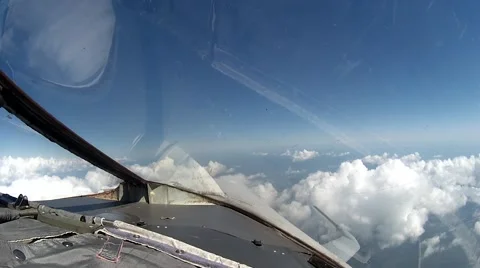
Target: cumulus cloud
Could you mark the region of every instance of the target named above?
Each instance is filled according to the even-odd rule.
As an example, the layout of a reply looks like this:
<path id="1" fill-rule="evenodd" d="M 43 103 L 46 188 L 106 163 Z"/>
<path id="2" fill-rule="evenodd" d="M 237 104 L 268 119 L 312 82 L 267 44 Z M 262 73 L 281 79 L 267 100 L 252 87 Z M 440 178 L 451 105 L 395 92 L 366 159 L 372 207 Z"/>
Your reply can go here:
<path id="1" fill-rule="evenodd" d="M 291 157 L 293 163 L 294 162 L 299 162 L 309 160 L 315 158 L 319 156 L 319 153 L 313 150 L 311 151 L 305 149 L 303 150 L 296 150 L 292 152 L 293 151 L 288 150 L 280 155 L 282 156 L 286 156 Z"/>
<path id="2" fill-rule="evenodd" d="M 254 185 L 250 188 L 257 196 L 262 198 L 269 205 L 273 203 L 277 197 L 278 193 L 274 186 L 269 182 L 264 182 L 266 183 L 258 183 Z"/>
<path id="3" fill-rule="evenodd" d="M 445 160 L 436 159 L 427 161 L 423 160 L 418 153 L 400 157 L 396 155 L 374 155 L 359 159 L 342 163 L 336 172 L 328 172 L 318 171 L 310 174 L 293 186 L 277 194 L 276 199 L 272 202 L 270 196 L 268 201 L 283 215 L 288 219 L 297 224 L 308 233 L 314 233 L 312 229 L 318 231 L 321 227 L 313 223 L 311 205 L 318 207 L 337 222 L 346 226 L 360 241 L 375 241 L 382 248 L 398 245 L 408 240 L 415 240 L 424 233 L 424 226 L 430 214 L 434 214 L 440 216 L 455 212 L 458 208 L 462 207 L 469 201 L 480 203 L 480 191 L 477 187 L 480 173 L 480 157 L 467 157 L 463 156 Z M 365 162 L 377 165 L 369 168 L 365 166 Z"/>
<path id="4" fill-rule="evenodd" d="M 422 258 L 425 258 L 435 253 L 437 253 L 445 250 L 446 248 L 445 246 L 441 245 L 441 240 L 445 238 L 445 233 L 442 233 L 442 234 L 432 237 L 421 242 L 422 246 L 425 248 L 423 254 Z"/>
<path id="5" fill-rule="evenodd" d="M 25 194 L 32 200 L 42 200 L 97 193 L 117 186 L 120 180 L 80 159 L 61 159 L 36 157 L 28 158 L 1 157 L 0 162 L 0 192 L 12 195 Z M 166 157 L 148 165 L 142 165 L 134 164 L 127 167 L 147 180 L 179 186 L 205 193 L 222 195 L 223 193 L 206 169 L 214 175 L 229 173 L 234 170 L 212 160 L 205 169 L 192 159 L 188 157 L 180 159 Z M 250 179 L 266 177 L 262 172 L 248 177 Z M 85 176 L 79 177 L 77 173 L 83 173 Z"/>
<path id="6" fill-rule="evenodd" d="M 25 194 L 32 200 L 41 200 L 96 193 L 116 186 L 119 182 L 119 180 L 103 171 L 92 167 L 90 164 L 80 159 L 66 159 L 44 158 L 38 157 L 26 158 L 2 157 L 0 160 L 0 192 L 9 194 L 15 196 L 19 194 Z M 82 171 L 86 172 L 85 176 L 81 178 L 69 175 L 59 176 L 59 174 L 75 172 L 76 171 Z"/>
<path id="7" fill-rule="evenodd" d="M 5 157 L 0 157 L 0 184 L 8 184 L 19 178 L 24 178 L 35 177 L 39 175 L 48 175 L 62 173 L 66 173 L 85 169 L 93 167 L 89 163 L 81 159 L 66 159 L 46 158 L 38 157 L 24 158 L 7 156 Z"/>
<path id="8" fill-rule="evenodd" d="M 208 165 L 205 168 L 208 173 L 213 177 L 217 177 L 219 175 L 235 172 L 233 168 L 227 168 L 227 166 L 215 161 L 209 161 Z"/>
<path id="9" fill-rule="evenodd" d="M 331 236 L 332 230 L 311 206 L 317 206 L 336 222 L 352 233 L 358 239 L 367 243 L 374 242 L 381 248 L 391 247 L 409 240 L 416 241 L 424 232 L 424 227 L 430 214 L 436 215 L 440 218 L 447 216 L 470 201 L 480 204 L 480 156 L 467 157 L 463 156 L 444 160 L 439 159 L 423 160 L 418 153 L 402 156 L 374 155 L 342 163 L 335 172 L 318 171 L 309 174 L 293 186 L 282 191 L 277 191 L 271 182 L 266 181 L 266 175 L 262 173 L 247 175 L 239 173 L 233 174 L 234 170 L 218 162 L 210 161 L 206 167 L 201 166 L 189 157 L 167 157 L 147 165 L 130 165 L 129 168 L 146 179 L 185 187 L 203 192 L 222 194 L 221 181 L 234 181 L 233 185 L 244 186 L 312 237 L 324 240 Z M 13 195 L 21 193 L 26 194 L 32 199 L 56 198 L 81 194 L 94 193 L 118 184 L 118 180 L 82 161 L 67 159 L 21 158 L 4 157 L 0 159 L 0 192 L 7 192 Z M 425 256 L 443 250 L 441 244 L 442 236 L 424 241 L 425 249 Z M 72 176 L 59 176 L 57 172 L 66 172 L 85 169 L 89 169 L 83 178 Z M 474 231 L 480 232 L 480 222 L 474 225 Z M 240 193 L 233 198 L 246 198 Z M 212 176 L 217 176 L 217 184 L 212 180 Z M 375 164 L 369 167 L 365 163 Z"/>

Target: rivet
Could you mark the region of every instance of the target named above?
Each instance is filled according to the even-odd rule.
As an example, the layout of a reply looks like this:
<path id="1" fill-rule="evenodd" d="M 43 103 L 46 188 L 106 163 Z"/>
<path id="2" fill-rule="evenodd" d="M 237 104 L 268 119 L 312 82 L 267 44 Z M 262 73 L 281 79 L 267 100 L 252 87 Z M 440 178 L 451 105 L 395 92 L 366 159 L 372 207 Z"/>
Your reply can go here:
<path id="1" fill-rule="evenodd" d="M 72 247 L 73 245 L 73 243 L 68 241 L 64 241 L 63 243 L 62 241 L 62 245 L 66 247 Z"/>

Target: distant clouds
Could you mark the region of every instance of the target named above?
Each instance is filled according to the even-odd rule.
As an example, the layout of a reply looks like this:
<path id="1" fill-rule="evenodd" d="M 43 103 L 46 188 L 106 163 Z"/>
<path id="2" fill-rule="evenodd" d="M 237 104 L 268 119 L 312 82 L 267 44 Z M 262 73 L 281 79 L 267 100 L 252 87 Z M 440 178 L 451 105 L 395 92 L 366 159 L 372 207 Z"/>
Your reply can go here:
<path id="1" fill-rule="evenodd" d="M 268 156 L 269 154 L 270 153 L 262 152 L 253 152 L 252 155 L 259 156 Z"/>
<path id="2" fill-rule="evenodd" d="M 380 165 L 387 161 L 389 158 L 389 154 L 387 153 L 385 153 L 381 155 L 368 155 L 363 158 L 362 161 L 367 164 L 373 164 Z M 396 154 L 391 157 L 396 158 L 398 157 Z"/>
<path id="3" fill-rule="evenodd" d="M 370 155 L 366 156 L 362 159 L 363 163 L 377 165 L 381 165 L 393 159 L 399 159 L 404 162 L 412 162 L 419 161 L 421 158 L 419 153 L 416 153 L 407 155 L 400 157 L 396 154 L 391 155 L 387 153 L 385 153 L 381 155 Z"/>
<path id="4" fill-rule="evenodd" d="M 306 172 L 306 170 L 296 170 L 291 168 L 293 167 L 289 167 L 285 173 L 285 174 L 289 175 L 300 174 Z"/>
<path id="5" fill-rule="evenodd" d="M 302 150 L 293 150 L 295 151 L 287 150 L 280 155 L 283 156 L 287 156 L 292 158 L 292 162 L 300 162 L 308 160 L 313 159 L 320 156 L 339 157 L 344 157 L 350 155 L 350 152 L 342 152 L 338 153 L 334 152 L 329 152 L 321 153 L 317 151 L 313 150 L 310 150 L 304 149 Z"/>
<path id="6" fill-rule="evenodd" d="M 328 152 L 326 153 L 322 153 L 321 155 L 325 156 L 338 157 L 342 157 L 350 155 L 350 152 L 344 152 L 338 153 L 332 152 Z"/>
<path id="7" fill-rule="evenodd" d="M 299 162 L 309 160 L 319 156 L 319 153 L 316 151 L 310 151 L 305 149 L 303 150 L 299 150 L 301 151 L 296 150 L 292 152 L 293 151 L 288 150 L 285 152 L 280 155 L 282 156 L 286 156 L 291 157 L 293 163 L 294 162 Z"/>

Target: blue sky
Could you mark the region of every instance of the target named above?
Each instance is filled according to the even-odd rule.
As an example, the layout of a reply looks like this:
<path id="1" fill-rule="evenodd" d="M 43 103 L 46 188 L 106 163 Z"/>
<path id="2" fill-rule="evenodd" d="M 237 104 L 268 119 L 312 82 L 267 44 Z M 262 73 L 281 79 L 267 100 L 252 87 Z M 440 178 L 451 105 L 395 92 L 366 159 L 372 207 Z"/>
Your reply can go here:
<path id="1" fill-rule="evenodd" d="M 136 5 L 123 1 L 101 1 L 78 5 L 75 10 L 50 0 L 36 8 L 36 14 L 29 14 L 21 2 L 11 6 L 5 16 L 2 40 L 2 69 L 39 102 L 74 130 L 98 147 L 115 156 L 130 154 L 141 158 L 152 155 L 163 140 L 178 141 L 188 151 L 274 150 L 295 145 L 372 153 L 379 151 L 413 152 L 417 148 L 447 148 L 453 144 L 471 149 L 469 153 L 478 153 L 480 128 L 475 122 L 480 118 L 480 81 L 476 72 L 480 63 L 478 17 L 475 12 L 480 4 L 473 1 L 449 3 L 442 1 L 418 1 L 413 4 L 394 1 L 355 1 L 349 2 L 307 1 L 301 5 L 293 1 L 277 1 L 273 4 L 252 1 L 231 5 L 217 4 L 212 32 L 209 1 L 198 1 L 193 6 L 180 3 L 171 7 L 162 2 Z M 0 131 L 10 141 L 3 154 L 19 155 L 32 154 L 58 154 L 49 143 L 42 144 L 37 136 L 19 131 L 2 120 Z M 211 63 L 226 65 L 240 73 L 240 80 L 225 75 Z M 251 79 L 275 97 L 262 96 L 254 89 L 241 83 Z M 142 139 L 131 153 L 132 141 L 140 135 Z M 89 20 L 79 20 L 87 13 Z M 218 49 L 212 53 L 211 43 Z"/>

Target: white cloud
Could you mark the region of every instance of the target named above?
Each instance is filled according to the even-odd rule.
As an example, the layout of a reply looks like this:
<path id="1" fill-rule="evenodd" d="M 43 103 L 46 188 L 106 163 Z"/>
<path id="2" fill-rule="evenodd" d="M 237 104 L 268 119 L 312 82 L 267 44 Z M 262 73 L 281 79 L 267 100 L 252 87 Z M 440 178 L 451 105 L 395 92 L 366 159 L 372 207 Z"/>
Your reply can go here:
<path id="1" fill-rule="evenodd" d="M 298 170 L 292 169 L 290 166 L 285 173 L 285 174 L 290 175 L 298 174 L 303 173 L 306 171 L 304 170 Z"/>
<path id="2" fill-rule="evenodd" d="M 120 181 L 116 178 L 80 159 L 66 159 L 44 158 L 39 157 L 27 158 L 1 157 L 0 162 L 0 192 L 12 195 L 25 194 L 32 200 L 39 200 L 60 198 L 64 197 L 97 193 L 116 186 Z M 191 158 L 187 157 L 180 159 L 167 157 L 145 166 L 135 164 L 127 167 L 147 180 L 181 186 L 204 193 L 223 195 L 223 193 L 206 170 Z M 212 173 L 223 174 L 234 171 L 219 163 L 211 161 L 207 167 Z M 266 177 L 263 173 L 251 175 L 250 179 Z M 86 176 L 80 177 L 67 174 L 74 172 L 82 172 Z"/>
<path id="3" fill-rule="evenodd" d="M 268 156 L 269 154 L 265 152 L 253 152 L 252 155 L 259 156 Z"/>
<path id="4" fill-rule="evenodd" d="M 97 193 L 105 189 L 113 187 L 119 183 L 118 179 L 98 169 L 93 169 L 90 164 L 80 159 L 61 159 L 34 157 L 35 158 L 24 158 L 2 157 L 0 160 L 0 192 L 9 194 L 15 196 L 20 194 L 25 194 L 32 200 L 39 200 L 59 198 L 78 195 Z M 66 175 L 62 177 L 55 174 L 74 172 L 76 171 L 84 171 L 87 173 L 84 178 Z"/>
<path id="5" fill-rule="evenodd" d="M 266 178 L 267 177 L 265 173 L 258 173 L 251 175 L 250 175 L 246 177 L 250 180 L 262 178 Z"/>
<path id="6" fill-rule="evenodd" d="M 66 159 L 44 158 L 39 157 L 25 158 L 5 156 L 7 157 L 0 157 L 0 184 L 8 184 L 19 178 L 26 178 L 38 176 L 39 174 L 44 175 L 49 175 L 61 173 L 66 173 L 80 170 L 84 170 L 92 167 L 89 163 L 81 159 Z"/>
<path id="7" fill-rule="evenodd" d="M 278 192 L 270 182 L 265 182 L 267 183 L 260 183 L 255 185 L 250 188 L 256 195 L 262 199 L 268 204 L 272 204 L 275 200 L 277 198 Z"/>
<path id="8" fill-rule="evenodd" d="M 383 164 L 389 160 L 392 159 L 399 159 L 403 162 L 412 162 L 419 161 L 421 158 L 419 153 L 416 153 L 407 155 L 400 157 L 396 154 L 391 155 L 391 157 L 388 153 L 384 153 L 381 155 L 370 155 L 366 156 L 362 159 L 363 163 L 375 165 L 379 165 Z"/>
<path id="9" fill-rule="evenodd" d="M 33 1 L 18 0 L 9 2 L 9 6 L 4 25 L 4 33 L 0 41 L 2 53 L 15 69 L 24 71 L 56 84 L 75 87 L 81 87 L 91 85 L 97 82 L 101 76 L 107 64 L 113 39 L 113 35 L 116 19 L 111 0 L 94 0 L 86 1 L 64 0 L 55 0 Z"/>
<path id="10" fill-rule="evenodd" d="M 369 164 L 374 164 L 379 165 L 384 163 L 389 157 L 390 156 L 386 153 L 382 154 L 384 155 L 371 155 L 365 156 L 362 160 L 364 163 Z"/>
<path id="11" fill-rule="evenodd" d="M 468 201 L 480 203 L 480 157 L 460 157 L 444 160 L 422 160 L 419 154 L 400 156 L 375 155 L 342 163 L 335 172 L 327 172 L 319 171 L 309 174 L 295 185 L 280 192 L 269 182 L 265 182 L 265 174 L 261 173 L 251 175 L 237 174 L 225 174 L 234 171 L 220 163 L 212 161 L 204 168 L 190 158 L 181 157 L 177 158 L 167 157 L 145 166 L 133 165 L 128 167 L 146 179 L 178 185 L 203 192 L 222 193 L 218 185 L 213 183 L 210 174 L 218 176 L 217 181 L 232 181 L 239 186 L 245 186 L 295 224 L 313 237 L 326 238 L 329 233 L 323 222 L 319 221 L 311 205 L 317 206 L 333 219 L 350 231 L 361 241 L 378 243 L 381 248 L 398 245 L 408 240 L 417 240 L 424 232 L 424 227 L 430 213 L 440 217 L 453 213 Z M 0 161 L 0 192 L 5 192 L 15 195 L 22 193 L 33 199 L 56 198 L 97 192 L 116 185 L 119 181 L 97 169 L 89 170 L 83 178 L 68 176 L 61 177 L 55 174 L 59 172 L 68 172 L 92 167 L 83 161 L 63 159 L 25 158 L 2 157 Z M 442 250 L 440 238 L 424 241 L 426 248 L 425 255 Z M 367 158 L 378 165 L 370 168 L 364 165 Z M 480 223 L 476 222 L 474 230 L 480 232 Z M 233 198 L 246 198 L 241 192 Z"/>
<path id="12" fill-rule="evenodd" d="M 322 153 L 321 155 L 325 156 L 338 157 L 342 157 L 350 155 L 350 152 L 344 152 L 338 153 L 332 152 L 328 152 L 326 153 Z"/>
<path id="13" fill-rule="evenodd" d="M 433 158 L 440 158 L 444 157 L 440 154 L 436 154 L 438 155 L 433 155 Z"/>
<path id="14" fill-rule="evenodd" d="M 315 158 L 319 156 L 340 157 L 344 157 L 350 155 L 350 152 L 341 152 L 339 153 L 331 151 L 330 152 L 320 153 L 314 150 L 309 151 L 311 150 L 303 149 L 305 150 L 293 150 L 295 151 L 287 150 L 280 155 L 283 156 L 287 156 L 292 158 L 292 162 L 297 162 L 304 161 Z"/>
<path id="15" fill-rule="evenodd" d="M 442 233 L 442 234 L 432 237 L 421 242 L 422 246 L 425 248 L 423 254 L 422 258 L 425 258 L 435 253 L 437 253 L 445 250 L 448 247 L 441 245 L 441 240 L 445 238 L 445 233 Z"/>
<path id="16" fill-rule="evenodd" d="M 235 172 L 233 168 L 228 168 L 224 165 L 218 162 L 214 161 L 209 161 L 208 165 L 205 168 L 208 173 L 213 177 L 217 177 L 219 175 Z"/>
<path id="17" fill-rule="evenodd" d="M 341 157 L 345 156 L 350 155 L 350 152 L 341 152 L 343 153 L 339 153 L 338 156 Z"/>
<path id="18" fill-rule="evenodd" d="M 319 228 L 313 224 L 309 213 L 311 205 L 316 205 L 339 223 L 348 227 L 356 237 L 363 241 L 376 241 L 381 248 L 398 245 L 407 240 L 415 240 L 424 233 L 424 224 L 428 221 L 428 214 L 446 215 L 455 211 L 466 204 L 467 200 L 480 203 L 480 191 L 478 187 L 480 175 L 480 157 L 458 157 L 446 160 L 422 160 L 419 153 L 403 156 L 376 155 L 342 163 L 336 172 L 327 172 L 319 171 L 312 173 L 292 187 L 279 193 L 277 199 L 272 203 L 279 212 L 293 222 L 297 223 L 305 229 Z M 373 169 L 365 166 L 364 162 L 377 164 Z"/>
<path id="19" fill-rule="evenodd" d="M 299 150 L 301 151 L 296 150 L 292 152 L 293 151 L 288 150 L 280 155 L 284 156 L 288 156 L 292 158 L 292 162 L 297 162 L 309 160 L 319 156 L 319 153 L 315 151 L 310 151 L 305 149 L 303 150 Z"/>

